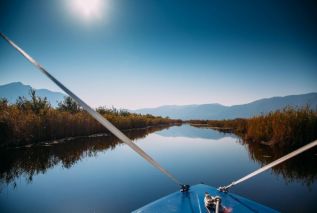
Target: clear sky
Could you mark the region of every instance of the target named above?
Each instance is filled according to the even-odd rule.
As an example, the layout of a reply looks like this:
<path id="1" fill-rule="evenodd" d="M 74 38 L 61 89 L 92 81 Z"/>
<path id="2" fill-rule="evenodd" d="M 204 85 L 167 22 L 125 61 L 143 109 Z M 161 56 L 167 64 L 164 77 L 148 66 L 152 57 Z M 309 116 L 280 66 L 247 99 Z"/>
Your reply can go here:
<path id="1" fill-rule="evenodd" d="M 317 92 L 317 4 L 312 1 L 251 0 L 247 1 L 225 0 L 214 1 L 162 0 L 37 0 L 22 1 L 18 0 L 0 0 L 0 30 L 36 59 L 62 82 L 91 105 L 96 106 L 104 105 L 132 109 L 164 105 L 183 104 L 220 103 L 226 105 L 240 104 L 267 97 Z M 19 81 L 37 88 L 46 88 L 56 91 L 61 91 L 48 80 L 4 41 L 0 39 L 0 84 Z"/>

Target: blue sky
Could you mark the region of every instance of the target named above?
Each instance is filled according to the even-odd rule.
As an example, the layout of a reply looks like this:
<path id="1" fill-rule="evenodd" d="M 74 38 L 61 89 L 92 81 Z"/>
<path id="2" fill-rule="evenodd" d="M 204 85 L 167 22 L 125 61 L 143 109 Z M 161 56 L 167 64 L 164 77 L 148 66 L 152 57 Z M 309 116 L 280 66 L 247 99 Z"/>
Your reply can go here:
<path id="1" fill-rule="evenodd" d="M 84 8 L 79 6 L 84 0 L 31 0 L 27 1 L 9 0 L 0 0 L 0 30 L 36 59 L 62 82 L 91 105 L 96 106 L 104 105 L 132 109 L 170 104 L 185 104 L 218 103 L 226 105 L 240 104 L 267 97 L 317 92 L 317 5 L 312 1 L 288 1 L 272 0 L 260 1 L 256 0 L 242 1 L 229 0 L 224 1 L 150 0 L 105 0 L 98 6 L 100 0 L 87 0 L 87 2 L 96 2 L 96 6 L 87 4 Z M 19 80 L 36 88 L 46 88 L 56 91 L 61 91 L 33 67 L 5 42 L 0 39 L 0 85 Z"/>

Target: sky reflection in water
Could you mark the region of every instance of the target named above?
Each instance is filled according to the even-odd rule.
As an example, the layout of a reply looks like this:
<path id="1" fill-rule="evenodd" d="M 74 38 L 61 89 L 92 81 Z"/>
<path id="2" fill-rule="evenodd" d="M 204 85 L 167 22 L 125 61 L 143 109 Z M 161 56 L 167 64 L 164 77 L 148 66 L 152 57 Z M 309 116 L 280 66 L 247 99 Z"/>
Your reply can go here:
<path id="1" fill-rule="evenodd" d="M 154 168 L 133 152 L 130 148 L 111 137 L 82 139 L 76 141 L 45 147 L 34 147 L 30 149 L 22 149 L 1 151 L 0 178 L 1 182 L 0 205 L 1 212 L 32 212 L 36 211 L 45 212 L 126 212 L 136 209 L 169 193 L 178 190 L 177 186 Z M 187 125 L 164 128 L 166 127 L 130 132 L 127 134 L 136 140 L 137 144 L 183 182 L 190 184 L 194 184 L 202 182 L 214 186 L 225 185 L 237 179 L 271 161 L 276 157 L 273 152 L 271 159 L 263 156 L 261 147 L 251 147 L 242 143 L 235 135 L 222 133 L 206 128 L 198 128 Z M 317 196 L 316 171 L 312 165 L 316 165 L 316 157 L 310 154 L 303 159 L 295 159 L 283 167 L 268 171 L 244 183 L 233 188 L 232 192 L 242 195 L 276 209 L 289 212 L 294 211 L 317 210 L 314 200 Z M 298 165 L 298 161 L 303 162 L 305 159 L 305 164 Z"/>

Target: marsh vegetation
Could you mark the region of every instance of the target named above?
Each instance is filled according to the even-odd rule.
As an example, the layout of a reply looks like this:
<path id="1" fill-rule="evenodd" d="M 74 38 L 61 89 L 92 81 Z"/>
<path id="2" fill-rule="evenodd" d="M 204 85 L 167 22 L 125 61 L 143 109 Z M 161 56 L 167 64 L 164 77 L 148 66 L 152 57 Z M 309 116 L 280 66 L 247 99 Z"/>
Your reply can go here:
<path id="1" fill-rule="evenodd" d="M 263 115 L 257 116 L 247 119 L 219 120 L 206 120 L 202 121 L 198 120 L 192 120 L 188 122 L 195 126 L 203 126 L 213 128 L 225 132 L 230 131 L 241 137 L 244 142 L 252 144 L 259 144 L 270 145 L 271 147 L 282 148 L 286 150 L 301 146 L 317 138 L 317 111 L 306 106 L 306 107 L 299 108 L 287 107 L 283 109 Z"/>
<path id="2" fill-rule="evenodd" d="M 23 145 L 45 141 L 50 141 L 67 137 L 86 136 L 95 134 L 108 133 L 108 131 L 83 110 L 80 106 L 69 97 L 65 97 L 64 101 L 60 102 L 57 108 L 53 108 L 47 100 L 36 95 L 35 91 L 31 89 L 29 100 L 25 97 L 19 97 L 14 104 L 9 104 L 7 100 L 3 99 L 0 100 L 0 147 Z M 182 122 L 177 120 L 149 115 L 142 115 L 128 112 L 127 110 L 120 110 L 113 108 L 100 107 L 96 110 L 111 122 L 117 127 L 122 130 L 141 128 L 152 126 L 167 125 Z"/>

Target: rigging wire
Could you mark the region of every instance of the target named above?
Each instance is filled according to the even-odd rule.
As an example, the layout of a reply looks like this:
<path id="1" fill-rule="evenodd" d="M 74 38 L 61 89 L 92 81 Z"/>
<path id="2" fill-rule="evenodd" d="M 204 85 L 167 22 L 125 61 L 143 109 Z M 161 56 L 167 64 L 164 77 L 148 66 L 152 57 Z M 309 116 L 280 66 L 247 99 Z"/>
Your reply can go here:
<path id="1" fill-rule="evenodd" d="M 14 48 L 40 71 L 45 75 L 73 99 L 88 113 L 102 125 L 118 138 L 126 144 L 137 153 L 142 157 L 149 163 L 160 171 L 171 179 L 175 183 L 181 186 L 182 189 L 186 189 L 187 185 L 182 184 L 180 181 L 164 168 L 150 156 L 138 146 L 134 143 L 123 133 L 105 118 L 93 109 L 65 86 L 53 76 L 41 65 L 34 59 L 6 36 L 0 32 L 0 35 Z"/>
<path id="2" fill-rule="evenodd" d="M 150 156 L 138 146 L 134 143 L 123 133 L 105 118 L 93 109 L 87 104 L 66 87 L 59 81 L 53 76 L 41 65 L 29 55 L 12 41 L 2 33 L 0 31 L 0 35 L 14 48 L 45 75 L 80 105 L 94 118 L 107 129 L 119 139 L 125 143 L 142 157 L 149 163 L 171 179 L 175 183 L 181 186 L 182 190 L 187 191 L 189 186 L 183 184 L 175 177 L 165 169 L 157 162 Z M 226 192 L 233 186 L 243 182 L 283 162 L 311 148 L 317 145 L 317 140 L 312 142 L 284 156 L 257 170 L 226 186 L 219 187 L 218 190 Z"/>
<path id="3" fill-rule="evenodd" d="M 275 166 L 297 155 L 305 151 L 314 147 L 315 146 L 317 146 L 317 140 L 316 140 L 312 142 L 280 158 L 255 171 L 245 176 L 238 180 L 234 181 L 230 184 L 226 186 L 222 186 L 217 189 L 220 191 L 227 192 L 229 188 L 233 186 L 243 182 Z"/>

